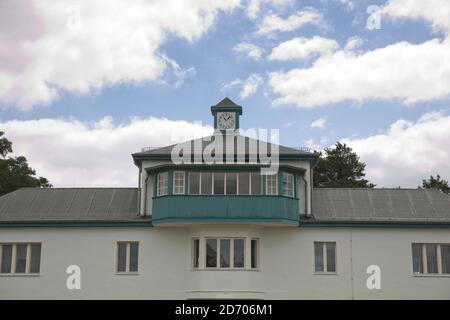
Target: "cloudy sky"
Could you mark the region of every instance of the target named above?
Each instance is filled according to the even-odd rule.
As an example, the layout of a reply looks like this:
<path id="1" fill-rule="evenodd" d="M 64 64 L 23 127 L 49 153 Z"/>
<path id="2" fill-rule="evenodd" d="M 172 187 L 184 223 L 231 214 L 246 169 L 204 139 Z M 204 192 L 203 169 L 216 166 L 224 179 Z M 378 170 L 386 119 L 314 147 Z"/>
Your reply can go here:
<path id="1" fill-rule="evenodd" d="M 423 178 L 439 173 L 445 178 L 450 179 L 450 0 L 189 0 L 109 1 L 107 6 L 100 0 L 72 1 L 53 1 L 1 0 L 0 5 L 0 128 L 14 144 L 15 153 L 25 155 L 38 173 L 49 178 L 55 186 L 136 186 L 137 172 L 130 155 L 145 146 L 159 146 L 211 133 L 212 122 L 209 107 L 227 96 L 244 107 L 242 128 L 280 129 L 280 141 L 283 145 L 322 149 L 340 140 L 352 146 L 366 163 L 368 178 L 380 187 L 416 187 Z"/>

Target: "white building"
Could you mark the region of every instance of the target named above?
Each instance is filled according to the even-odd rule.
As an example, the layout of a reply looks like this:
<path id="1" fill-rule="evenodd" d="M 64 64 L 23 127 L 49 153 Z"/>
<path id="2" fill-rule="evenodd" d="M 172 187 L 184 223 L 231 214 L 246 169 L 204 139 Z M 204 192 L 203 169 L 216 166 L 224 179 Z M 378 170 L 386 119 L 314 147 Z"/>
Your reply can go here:
<path id="1" fill-rule="evenodd" d="M 314 153 L 270 144 L 240 136 L 238 132 L 242 109 L 227 98 L 211 108 L 216 132 L 212 137 L 157 149 L 148 149 L 132 155 L 139 170 L 139 188 L 87 188 L 21 189 L 0 197 L 0 299 L 114 299 L 118 298 L 153 299 L 239 298 L 276 299 L 450 299 L 450 197 L 437 191 L 416 189 L 312 189 L 312 173 L 316 160 Z M 267 174 L 268 167 L 278 168 L 275 174 Z"/>

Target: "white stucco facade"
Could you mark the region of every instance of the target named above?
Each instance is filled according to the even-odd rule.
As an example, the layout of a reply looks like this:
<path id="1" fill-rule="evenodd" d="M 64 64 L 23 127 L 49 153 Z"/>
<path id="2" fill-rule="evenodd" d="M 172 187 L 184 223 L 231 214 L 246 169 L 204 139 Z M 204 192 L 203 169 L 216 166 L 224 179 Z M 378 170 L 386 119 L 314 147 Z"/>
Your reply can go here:
<path id="1" fill-rule="evenodd" d="M 450 299 L 450 277 L 443 275 L 418 276 L 413 274 L 411 246 L 413 242 L 426 243 L 450 243 L 450 233 L 448 229 L 400 228 L 330 228 L 266 227 L 251 225 L 199 225 L 191 227 L 103 228 L 1 228 L 0 233 L 0 242 L 38 242 L 42 244 L 40 275 L 0 275 L 0 299 L 181 299 L 206 298 L 303 299 Z M 192 238 L 213 236 L 260 238 L 259 267 L 256 271 L 248 269 L 249 257 L 246 249 L 246 270 L 205 270 L 202 262 L 198 270 L 192 269 Z M 117 241 L 139 241 L 139 271 L 135 274 L 116 274 Z M 336 241 L 336 274 L 315 274 L 313 241 Z M 381 269 L 381 290 L 369 290 L 365 284 L 369 275 L 365 272 L 369 265 L 378 265 Z M 68 265 L 78 265 L 81 269 L 81 290 L 69 290 L 66 286 Z"/>

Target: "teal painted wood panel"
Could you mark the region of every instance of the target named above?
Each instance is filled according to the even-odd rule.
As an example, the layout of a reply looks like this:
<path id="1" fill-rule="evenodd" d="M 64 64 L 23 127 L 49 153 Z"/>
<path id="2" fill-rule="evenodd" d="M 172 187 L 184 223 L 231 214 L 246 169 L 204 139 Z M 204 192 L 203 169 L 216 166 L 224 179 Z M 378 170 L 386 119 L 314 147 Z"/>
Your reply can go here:
<path id="1" fill-rule="evenodd" d="M 187 222 L 208 221 L 220 221 L 275 222 L 291 224 L 298 224 L 299 220 L 298 213 L 298 199 L 279 196 L 235 196 L 229 195 L 217 196 L 211 195 L 207 196 L 179 195 L 166 196 L 153 199 L 152 220 L 154 224 L 162 223 L 183 221 Z"/>

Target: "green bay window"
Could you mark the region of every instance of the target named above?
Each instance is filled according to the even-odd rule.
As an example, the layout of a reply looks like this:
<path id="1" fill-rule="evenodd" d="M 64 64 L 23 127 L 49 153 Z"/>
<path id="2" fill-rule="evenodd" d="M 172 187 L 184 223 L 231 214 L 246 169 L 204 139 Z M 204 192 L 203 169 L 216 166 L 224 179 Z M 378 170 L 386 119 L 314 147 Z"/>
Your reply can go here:
<path id="1" fill-rule="evenodd" d="M 290 173 L 283 173 L 282 175 L 283 181 L 282 179 L 283 185 L 283 195 L 289 197 L 294 197 L 294 175 Z"/>
<path id="2" fill-rule="evenodd" d="M 262 195 L 262 180 L 259 172 L 200 172 L 194 171 L 189 173 L 188 186 L 189 184 L 188 194 L 193 195 Z"/>

